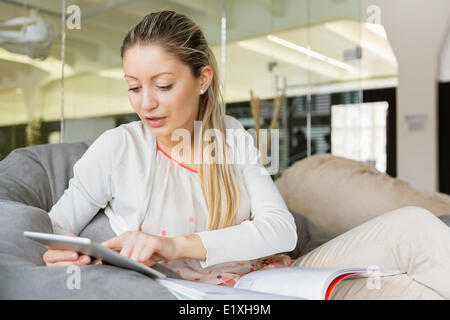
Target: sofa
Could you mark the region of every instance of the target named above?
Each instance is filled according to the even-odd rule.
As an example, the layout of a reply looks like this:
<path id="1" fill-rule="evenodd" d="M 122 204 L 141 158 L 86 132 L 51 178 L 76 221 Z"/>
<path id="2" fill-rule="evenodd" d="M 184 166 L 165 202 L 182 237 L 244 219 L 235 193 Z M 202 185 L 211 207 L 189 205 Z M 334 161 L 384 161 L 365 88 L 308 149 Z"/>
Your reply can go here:
<path id="1" fill-rule="evenodd" d="M 275 182 L 287 205 L 291 212 L 298 212 L 320 229 L 333 237 L 337 236 L 381 214 L 406 206 L 417 206 L 429 210 L 448 225 L 450 224 L 450 196 L 442 193 L 415 189 L 405 181 L 380 172 L 368 163 L 352 160 L 327 154 L 320 154 L 296 162 L 284 171 L 282 175 Z"/>
<path id="2" fill-rule="evenodd" d="M 46 267 L 42 257 L 46 250 L 45 246 L 23 236 L 23 231 L 53 232 L 48 212 L 62 195 L 73 175 L 73 166 L 93 141 L 82 142 L 38 145 L 16 149 L 0 162 L 0 299 L 126 299 L 177 300 L 174 295 L 151 278 L 136 272 L 109 265 L 92 265 L 80 266 L 80 288 L 69 289 L 67 282 L 69 276 L 67 267 Z M 285 171 L 275 182 L 295 219 L 298 235 L 298 241 L 295 250 L 286 253 L 294 259 L 310 251 L 352 227 L 397 206 L 410 205 L 420 205 L 432 211 L 448 223 L 450 203 L 449 197 L 438 193 L 428 194 L 418 193 L 398 180 L 385 176 L 381 177 L 364 164 L 328 155 L 320 155 L 299 161 Z M 100 242 L 115 236 L 102 209 L 78 235 Z M 401 200 L 381 190 L 363 189 L 355 204 L 355 197 L 341 195 L 354 192 L 351 188 L 359 187 L 358 175 L 372 183 L 387 184 L 394 188 L 405 189 L 409 196 L 400 193 Z M 181 278 L 174 272 L 159 263 L 153 267 L 170 277 Z M 386 200 L 385 206 L 377 205 L 376 196 Z M 370 176 L 365 176 L 366 172 L 372 172 Z"/>

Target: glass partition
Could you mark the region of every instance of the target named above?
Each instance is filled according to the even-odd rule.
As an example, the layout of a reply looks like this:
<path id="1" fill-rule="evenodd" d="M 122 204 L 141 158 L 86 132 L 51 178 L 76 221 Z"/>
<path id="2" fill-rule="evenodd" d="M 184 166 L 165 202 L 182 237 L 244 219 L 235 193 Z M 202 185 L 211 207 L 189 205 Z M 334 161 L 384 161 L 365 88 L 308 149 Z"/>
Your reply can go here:
<path id="1" fill-rule="evenodd" d="M 25 34 L 18 35 L 15 43 L 0 42 L 0 160 L 15 148 L 34 144 L 84 141 L 93 140 L 105 130 L 139 119 L 130 105 L 121 66 L 120 47 L 125 34 L 149 12 L 163 10 L 173 10 L 186 14 L 202 28 L 217 59 L 226 106 L 226 113 L 238 118 L 245 128 L 254 130 L 255 140 L 262 151 L 270 149 L 266 163 L 274 179 L 295 162 L 313 154 L 332 153 L 332 135 L 333 125 L 332 106 L 358 105 L 362 103 L 362 89 L 372 86 L 369 82 L 396 76 L 396 62 L 382 28 L 365 23 L 360 0 L 249 0 L 245 1 L 229 0 L 168 0 L 164 1 L 126 0 L 33 1 L 32 7 L 27 1 L 0 1 L 0 35 L 15 28 L 4 23 L 23 17 L 45 21 L 41 25 L 47 27 L 46 38 L 26 40 Z"/>
<path id="2" fill-rule="evenodd" d="M 270 143 L 274 152 L 269 160 L 278 161 L 278 165 L 268 161 L 268 165 L 273 165 L 279 169 L 272 176 L 277 178 L 284 170 L 295 162 L 313 154 L 331 153 L 331 93 L 342 90 L 350 90 L 357 93 L 355 103 L 360 101 L 361 58 L 360 37 L 360 0 L 344 0 L 339 2 L 327 0 L 302 1 L 248 1 L 237 4 L 240 10 L 227 9 L 227 18 L 231 17 L 241 23 L 227 28 L 226 68 L 227 112 L 242 119 L 244 126 L 255 129 L 255 123 L 262 129 L 272 128 L 278 129 L 279 139 Z M 335 26 L 345 27 L 345 32 L 353 34 L 350 40 L 334 31 Z M 268 138 L 264 138 L 264 134 L 260 134 L 262 153 Z M 277 119 L 275 126 L 271 119 Z M 279 111 L 276 104 L 280 104 Z"/>
<path id="3" fill-rule="evenodd" d="M 44 110 L 46 106 L 45 95 L 45 87 L 54 80 L 59 78 L 62 70 L 60 56 L 61 50 L 59 32 L 61 21 L 60 2 L 42 2 L 40 6 L 35 6 L 33 1 L 16 1 L 0 1 L 0 160 L 16 148 L 49 142 L 43 134 L 46 128 L 44 122 Z M 60 89 L 58 85 L 56 95 L 60 95 Z"/>

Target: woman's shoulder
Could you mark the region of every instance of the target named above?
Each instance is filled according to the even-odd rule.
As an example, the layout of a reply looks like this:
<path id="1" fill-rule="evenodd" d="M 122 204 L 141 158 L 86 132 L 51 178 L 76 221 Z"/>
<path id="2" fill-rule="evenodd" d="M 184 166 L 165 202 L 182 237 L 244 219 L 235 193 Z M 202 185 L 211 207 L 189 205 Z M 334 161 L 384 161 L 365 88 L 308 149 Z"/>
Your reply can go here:
<path id="1" fill-rule="evenodd" d="M 252 133 L 247 131 L 239 120 L 234 117 L 229 115 L 224 115 L 224 126 L 226 137 L 227 144 L 237 153 L 234 155 L 238 157 L 237 164 L 254 164 L 258 162 L 259 152 L 255 145 L 255 138 Z"/>
<path id="2" fill-rule="evenodd" d="M 135 138 L 143 137 L 144 133 L 139 123 L 141 121 L 134 121 L 132 122 L 126 123 L 110 129 L 105 130 L 94 142 L 96 144 L 101 144 L 111 148 L 116 148 L 123 145 L 130 137 L 134 137 L 133 141 L 139 141 Z"/>
<path id="3" fill-rule="evenodd" d="M 143 120 L 135 120 L 137 121 L 133 121 L 126 123 L 122 124 L 115 128 L 115 129 L 124 131 L 125 132 L 129 132 L 127 133 L 132 134 L 136 135 L 139 134 L 143 135 L 147 133 L 146 127 L 145 126 L 142 121 Z"/>
<path id="4" fill-rule="evenodd" d="M 130 146 L 132 145 L 147 144 L 154 141 L 154 138 L 150 131 L 141 120 L 137 120 L 122 124 L 115 128 L 110 130 L 116 130 L 118 134 L 122 135 L 122 139 Z"/>
<path id="5" fill-rule="evenodd" d="M 90 144 L 88 151 L 91 153 L 97 153 L 100 155 L 108 154 L 112 156 L 116 165 L 122 162 L 123 158 L 127 156 L 127 155 L 132 157 L 139 154 L 144 150 L 148 149 L 150 144 L 153 142 L 153 138 L 142 123 L 142 121 L 132 121 L 104 131 L 101 135 Z"/>

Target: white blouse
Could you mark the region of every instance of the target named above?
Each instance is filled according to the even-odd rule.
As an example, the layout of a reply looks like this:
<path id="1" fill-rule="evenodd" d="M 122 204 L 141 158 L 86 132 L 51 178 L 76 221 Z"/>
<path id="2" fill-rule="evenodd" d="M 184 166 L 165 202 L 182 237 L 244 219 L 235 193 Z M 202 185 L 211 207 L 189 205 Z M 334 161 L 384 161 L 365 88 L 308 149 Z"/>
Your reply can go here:
<path id="1" fill-rule="evenodd" d="M 113 231 L 118 235 L 131 230 L 141 230 L 149 234 L 171 237 L 193 234 L 198 234 L 207 252 L 206 260 L 182 259 L 162 262 L 185 279 L 232 286 L 236 278 L 257 269 L 290 265 L 290 258 L 286 255 L 274 255 L 280 252 L 287 252 L 294 249 L 297 241 L 296 225 L 272 179 L 260 162 L 250 163 L 250 156 L 257 154 L 251 135 L 244 129 L 238 120 L 230 116 L 225 116 L 224 123 L 226 129 L 238 130 L 237 139 L 227 137 L 227 143 L 237 155 L 246 157 L 246 163 L 234 165 L 237 177 L 240 194 L 236 219 L 234 226 L 218 230 L 207 231 L 209 214 L 198 173 L 174 160 L 157 145 L 156 139 L 142 121 L 134 121 L 106 131 L 97 138 L 74 165 L 74 176 L 70 179 L 68 187 L 49 213 L 55 233 L 64 234 L 71 232 L 78 235 L 100 209 L 104 208 Z M 239 137 L 250 138 L 251 144 L 242 143 Z"/>

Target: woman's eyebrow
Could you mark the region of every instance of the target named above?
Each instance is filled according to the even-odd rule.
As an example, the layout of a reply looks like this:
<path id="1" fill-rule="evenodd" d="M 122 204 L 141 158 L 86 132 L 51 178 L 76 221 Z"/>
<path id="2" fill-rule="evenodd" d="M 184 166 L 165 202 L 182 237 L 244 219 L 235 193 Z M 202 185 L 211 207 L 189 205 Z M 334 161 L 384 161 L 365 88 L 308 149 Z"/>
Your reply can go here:
<path id="1" fill-rule="evenodd" d="M 174 74 L 171 72 L 162 72 L 160 73 L 155 75 L 150 78 L 151 79 L 153 79 L 163 74 Z M 137 78 L 132 76 L 128 75 L 125 74 L 124 77 L 134 78 L 134 79 L 138 80 Z"/>

